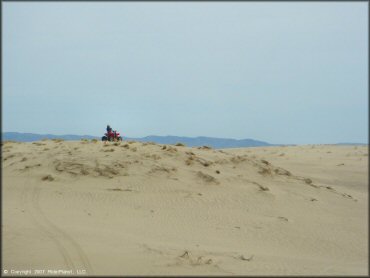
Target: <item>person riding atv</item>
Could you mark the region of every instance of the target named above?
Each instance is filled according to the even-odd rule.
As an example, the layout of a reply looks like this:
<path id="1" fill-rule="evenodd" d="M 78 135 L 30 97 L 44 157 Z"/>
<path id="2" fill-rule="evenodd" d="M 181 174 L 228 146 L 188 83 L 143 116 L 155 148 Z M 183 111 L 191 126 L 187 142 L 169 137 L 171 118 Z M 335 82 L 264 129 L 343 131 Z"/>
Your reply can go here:
<path id="1" fill-rule="evenodd" d="M 121 135 L 116 130 L 112 131 L 112 129 L 108 124 L 107 127 L 107 133 L 102 137 L 102 141 L 106 142 L 107 141 L 122 141 L 122 137 L 118 135 Z"/>

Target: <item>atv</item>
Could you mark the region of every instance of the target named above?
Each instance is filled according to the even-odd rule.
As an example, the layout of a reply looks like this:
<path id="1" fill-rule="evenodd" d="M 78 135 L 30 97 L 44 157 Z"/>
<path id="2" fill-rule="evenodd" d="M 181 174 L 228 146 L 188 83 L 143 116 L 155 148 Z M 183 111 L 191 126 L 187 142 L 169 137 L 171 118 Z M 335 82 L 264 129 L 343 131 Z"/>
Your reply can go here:
<path id="1" fill-rule="evenodd" d="M 119 135 L 121 134 L 115 131 L 106 133 L 105 134 L 102 138 L 102 141 L 122 141 L 122 137 Z"/>

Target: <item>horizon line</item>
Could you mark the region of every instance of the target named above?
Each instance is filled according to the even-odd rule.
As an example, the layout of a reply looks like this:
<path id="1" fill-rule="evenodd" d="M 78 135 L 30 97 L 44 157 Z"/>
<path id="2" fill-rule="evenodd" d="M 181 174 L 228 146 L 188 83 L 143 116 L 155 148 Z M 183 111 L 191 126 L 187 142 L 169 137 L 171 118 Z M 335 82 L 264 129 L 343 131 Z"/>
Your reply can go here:
<path id="1" fill-rule="evenodd" d="M 150 134 L 152 135 L 148 135 L 140 137 L 135 137 L 125 136 L 125 138 L 134 139 L 140 139 L 153 136 L 162 137 L 171 137 L 200 138 L 225 139 L 240 141 L 245 140 L 250 140 L 263 142 L 267 143 L 271 145 L 334 145 L 346 144 L 349 145 L 354 144 L 369 145 L 368 141 L 367 143 L 359 142 L 346 142 L 340 141 L 336 143 L 305 143 L 301 144 L 293 143 L 269 143 L 269 142 L 256 139 L 248 138 L 239 139 L 233 138 L 224 137 L 220 137 L 204 136 L 205 135 L 197 136 L 189 136 L 167 135 L 156 135 Z M 41 136 L 45 135 L 45 136 L 49 135 L 56 136 L 82 136 L 80 137 L 87 136 L 96 137 L 100 138 L 101 136 L 100 135 L 96 135 L 84 134 L 83 135 L 77 134 L 64 134 L 42 133 L 24 132 L 12 131 L 2 131 L 2 134 L 7 133 L 31 134 L 39 135 Z"/>

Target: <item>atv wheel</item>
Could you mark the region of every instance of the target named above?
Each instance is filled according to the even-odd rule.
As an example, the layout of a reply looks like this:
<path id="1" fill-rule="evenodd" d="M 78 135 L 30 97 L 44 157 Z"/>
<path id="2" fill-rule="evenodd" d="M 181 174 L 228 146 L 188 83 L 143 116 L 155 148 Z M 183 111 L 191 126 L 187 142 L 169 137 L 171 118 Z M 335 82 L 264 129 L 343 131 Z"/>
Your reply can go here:
<path id="1" fill-rule="evenodd" d="M 117 139 L 118 141 L 122 141 L 122 137 L 120 135 Z"/>
<path id="2" fill-rule="evenodd" d="M 102 141 L 107 141 L 109 139 L 105 136 L 103 136 L 102 139 Z"/>

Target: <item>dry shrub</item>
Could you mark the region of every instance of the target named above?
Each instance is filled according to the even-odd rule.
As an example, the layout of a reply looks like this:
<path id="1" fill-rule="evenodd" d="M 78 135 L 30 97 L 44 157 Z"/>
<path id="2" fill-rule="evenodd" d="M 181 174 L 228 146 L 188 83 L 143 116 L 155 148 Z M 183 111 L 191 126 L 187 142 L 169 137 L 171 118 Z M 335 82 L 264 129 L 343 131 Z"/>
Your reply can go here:
<path id="1" fill-rule="evenodd" d="M 91 139 L 91 142 L 96 143 L 99 141 L 96 139 Z"/>
<path id="2" fill-rule="evenodd" d="M 96 164 L 95 166 L 85 164 L 75 160 L 61 160 L 59 161 L 55 161 L 55 170 L 62 173 L 66 173 L 70 174 L 74 176 L 86 176 L 88 175 L 96 177 L 101 176 L 112 178 L 119 174 L 119 168 L 116 166 Z"/>
<path id="3" fill-rule="evenodd" d="M 158 160 L 162 158 L 159 156 L 159 155 L 153 154 L 149 157 L 155 160 Z"/>
<path id="4" fill-rule="evenodd" d="M 123 147 L 127 149 L 129 149 L 129 144 L 125 144 L 120 147 Z"/>
<path id="5" fill-rule="evenodd" d="M 291 176 L 291 173 L 288 171 L 282 168 L 277 168 L 273 171 L 278 175 L 282 175 Z"/>
<path id="6" fill-rule="evenodd" d="M 263 175 L 272 175 L 271 169 L 266 167 L 261 167 L 259 172 L 257 172 Z"/>
<path id="7" fill-rule="evenodd" d="M 109 178 L 114 178 L 112 177 L 119 174 L 119 171 L 113 168 L 108 166 L 104 166 L 103 168 L 97 167 L 95 167 L 94 171 L 100 176 L 108 177 Z"/>
<path id="8" fill-rule="evenodd" d="M 82 176 L 83 175 L 89 175 L 89 171 L 86 169 L 82 168 L 80 172 Z"/>
<path id="9" fill-rule="evenodd" d="M 150 173 L 159 172 L 165 172 L 169 173 L 177 171 L 177 168 L 173 167 L 171 168 L 163 166 L 159 166 L 157 165 L 151 168 Z"/>
<path id="10" fill-rule="evenodd" d="M 177 152 L 177 149 L 174 147 L 168 146 L 166 150 L 169 152 L 173 152 L 171 153 Z"/>
<path id="11" fill-rule="evenodd" d="M 193 164 L 193 160 L 192 157 L 189 157 L 185 162 L 186 166 L 187 164 L 188 166 Z"/>
<path id="12" fill-rule="evenodd" d="M 198 147 L 198 149 L 207 149 L 205 150 L 213 149 L 211 147 L 207 146 L 200 146 L 202 147 Z"/>
<path id="13" fill-rule="evenodd" d="M 37 142 L 33 142 L 32 144 L 39 146 L 43 145 L 47 145 L 45 143 Z"/>
<path id="14" fill-rule="evenodd" d="M 243 156 L 239 156 L 239 155 L 235 157 L 233 157 L 229 160 L 234 163 L 239 163 L 244 161 L 248 159 L 247 158 Z"/>
<path id="15" fill-rule="evenodd" d="M 176 143 L 175 146 L 185 146 L 185 144 L 178 142 L 180 143 Z"/>
<path id="16" fill-rule="evenodd" d="M 131 148 L 132 153 L 133 152 L 136 152 L 137 150 L 137 148 L 135 147 L 133 148 Z"/>
<path id="17" fill-rule="evenodd" d="M 262 159 L 261 162 L 267 165 L 269 165 L 271 164 L 267 161 Z"/>
<path id="18" fill-rule="evenodd" d="M 57 143 L 65 141 L 64 139 L 60 138 L 54 138 L 56 139 L 52 139 L 52 141 Z"/>
<path id="19" fill-rule="evenodd" d="M 188 156 L 185 162 L 186 166 L 187 164 L 188 166 L 193 164 L 194 162 L 195 154 L 192 152 L 186 152 L 186 153 Z"/>
<path id="20" fill-rule="evenodd" d="M 3 158 L 4 162 L 5 161 L 11 158 L 15 157 L 15 154 L 12 154 L 8 156 Z"/>

